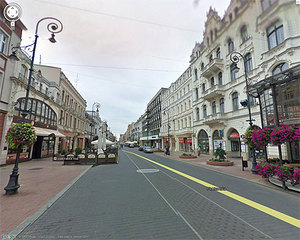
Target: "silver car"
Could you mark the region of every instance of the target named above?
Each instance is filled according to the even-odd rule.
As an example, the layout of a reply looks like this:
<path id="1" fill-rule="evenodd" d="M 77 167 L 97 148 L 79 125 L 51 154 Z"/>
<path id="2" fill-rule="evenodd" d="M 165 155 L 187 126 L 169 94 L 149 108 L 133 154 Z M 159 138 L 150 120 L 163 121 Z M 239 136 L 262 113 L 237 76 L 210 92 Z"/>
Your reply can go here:
<path id="1" fill-rule="evenodd" d="M 153 149 L 150 147 L 146 146 L 145 148 L 144 146 L 144 152 L 147 153 L 153 153 Z"/>

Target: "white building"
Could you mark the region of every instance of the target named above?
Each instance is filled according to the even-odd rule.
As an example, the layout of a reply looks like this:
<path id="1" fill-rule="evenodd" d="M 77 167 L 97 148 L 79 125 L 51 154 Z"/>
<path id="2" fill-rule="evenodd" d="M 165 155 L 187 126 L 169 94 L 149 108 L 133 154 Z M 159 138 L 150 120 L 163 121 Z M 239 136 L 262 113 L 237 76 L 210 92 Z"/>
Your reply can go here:
<path id="1" fill-rule="evenodd" d="M 194 126 L 195 143 L 196 147 L 200 146 L 202 152 L 212 154 L 214 149 L 220 146 L 226 150 L 228 156 L 237 157 L 241 156 L 241 136 L 249 127 L 248 118 L 248 109 L 241 106 L 239 101 L 247 99 L 245 76 L 244 72 L 247 71 L 249 86 L 277 73 L 300 64 L 300 28 L 299 15 L 300 7 L 296 5 L 295 0 L 264 0 L 260 1 L 250 0 L 232 0 L 222 19 L 211 7 L 208 13 L 202 42 L 196 45 L 192 53 L 190 62 L 192 67 Z M 252 96 L 250 100 L 252 116 L 255 120 L 254 125 L 261 127 L 260 113 L 257 101 Z M 234 73 L 234 65 L 230 58 L 231 54 L 236 51 L 243 56 L 237 65 L 240 69 L 239 73 Z M 270 155 L 277 155 L 275 148 L 270 148 Z M 288 151 L 284 150 L 284 159 Z"/>
<path id="2" fill-rule="evenodd" d="M 171 151 L 181 151 L 190 152 L 194 148 L 192 140 L 193 134 L 193 126 L 192 95 L 192 77 L 191 68 L 189 67 L 162 95 L 162 108 L 161 112 L 162 126 L 160 130 L 160 135 L 163 139 L 163 149 L 169 144 L 166 144 L 170 141 L 169 147 Z"/>

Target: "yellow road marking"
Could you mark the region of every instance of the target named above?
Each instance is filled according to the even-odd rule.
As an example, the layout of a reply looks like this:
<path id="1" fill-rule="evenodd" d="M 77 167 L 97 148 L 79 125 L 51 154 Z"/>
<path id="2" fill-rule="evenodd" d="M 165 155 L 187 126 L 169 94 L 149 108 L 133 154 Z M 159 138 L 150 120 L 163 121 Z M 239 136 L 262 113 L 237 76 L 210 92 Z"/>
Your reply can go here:
<path id="1" fill-rule="evenodd" d="M 285 222 L 297 227 L 298 228 L 300 228 L 300 220 L 296 218 L 292 217 L 280 212 L 248 199 L 226 190 L 221 190 L 223 191 L 217 191 L 220 193 L 227 196 L 240 202 L 256 209 L 274 217 Z M 206 187 L 215 188 L 217 189 L 218 187 L 206 182 L 174 169 L 154 161 L 137 154 L 131 152 L 125 151 L 126 152 L 137 156 L 157 165 L 184 177 L 200 184 Z"/>

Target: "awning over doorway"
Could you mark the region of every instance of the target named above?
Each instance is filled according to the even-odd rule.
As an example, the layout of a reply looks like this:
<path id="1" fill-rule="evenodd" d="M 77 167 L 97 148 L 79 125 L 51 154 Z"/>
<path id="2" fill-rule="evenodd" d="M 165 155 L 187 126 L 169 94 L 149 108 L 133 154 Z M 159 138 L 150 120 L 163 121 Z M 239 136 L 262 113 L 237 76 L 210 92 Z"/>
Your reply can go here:
<path id="1" fill-rule="evenodd" d="M 35 132 L 37 136 L 47 136 L 51 135 L 51 134 L 56 136 L 57 137 L 66 137 L 65 135 L 61 133 L 57 130 L 47 129 L 43 128 L 35 127 Z"/>
<path id="2" fill-rule="evenodd" d="M 238 133 L 234 132 L 227 138 L 240 138 L 240 135 Z"/>

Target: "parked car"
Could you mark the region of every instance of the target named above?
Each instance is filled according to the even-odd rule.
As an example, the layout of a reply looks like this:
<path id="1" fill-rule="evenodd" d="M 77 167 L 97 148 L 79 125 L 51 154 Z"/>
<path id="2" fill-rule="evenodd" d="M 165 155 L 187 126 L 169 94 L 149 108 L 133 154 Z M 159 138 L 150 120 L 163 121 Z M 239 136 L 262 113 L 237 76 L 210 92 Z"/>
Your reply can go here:
<path id="1" fill-rule="evenodd" d="M 144 149 L 144 152 L 147 153 L 153 153 L 153 149 L 150 147 L 146 146 Z"/>
<path id="2" fill-rule="evenodd" d="M 134 144 L 130 144 L 129 147 L 130 148 L 134 148 Z"/>
<path id="3" fill-rule="evenodd" d="M 143 149 L 144 151 L 143 146 L 139 146 L 138 150 L 141 151 L 143 151 Z"/>

